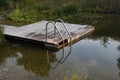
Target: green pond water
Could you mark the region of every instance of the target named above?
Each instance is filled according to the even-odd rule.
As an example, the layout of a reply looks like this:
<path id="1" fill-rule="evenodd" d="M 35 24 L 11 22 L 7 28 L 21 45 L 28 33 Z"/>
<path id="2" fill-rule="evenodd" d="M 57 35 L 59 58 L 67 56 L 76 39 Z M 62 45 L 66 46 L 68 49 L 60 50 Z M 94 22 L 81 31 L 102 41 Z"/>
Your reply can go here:
<path id="1" fill-rule="evenodd" d="M 47 50 L 37 46 L 33 46 L 32 44 L 27 44 L 14 42 L 6 41 L 4 44 L 0 45 L 0 80 L 63 80 L 64 75 L 65 76 L 70 80 L 71 80 L 73 75 L 77 75 L 79 76 L 82 74 L 87 74 L 89 79 L 90 80 L 120 80 L 120 15 L 110 15 L 108 16 L 103 18 L 102 17 L 100 21 L 98 20 L 94 20 L 94 22 L 99 21 L 96 25 L 96 29 L 94 33 L 88 37 L 79 41 L 71 46 L 71 47 L 68 46 L 64 48 L 64 52 L 63 53 L 63 49 L 56 51 Z M 82 20 L 82 22 L 87 23 L 89 23 L 88 20 Z"/>

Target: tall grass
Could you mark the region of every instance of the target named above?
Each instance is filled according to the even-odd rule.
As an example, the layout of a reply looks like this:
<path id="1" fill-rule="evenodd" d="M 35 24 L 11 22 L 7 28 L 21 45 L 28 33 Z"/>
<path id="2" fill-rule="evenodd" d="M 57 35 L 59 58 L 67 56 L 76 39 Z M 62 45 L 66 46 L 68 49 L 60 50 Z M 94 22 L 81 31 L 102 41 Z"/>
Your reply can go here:
<path id="1" fill-rule="evenodd" d="M 88 75 L 86 74 L 82 75 L 79 76 L 77 75 L 73 75 L 71 79 L 69 80 L 83 80 L 88 80 Z M 70 79 L 68 79 L 65 75 L 63 80 L 68 80 Z"/>

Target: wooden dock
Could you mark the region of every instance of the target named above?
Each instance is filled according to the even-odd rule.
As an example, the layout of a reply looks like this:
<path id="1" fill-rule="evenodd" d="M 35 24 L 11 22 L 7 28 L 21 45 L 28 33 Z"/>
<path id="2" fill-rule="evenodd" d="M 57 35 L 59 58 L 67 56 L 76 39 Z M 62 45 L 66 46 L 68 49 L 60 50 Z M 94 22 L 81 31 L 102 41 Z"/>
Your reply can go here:
<path id="1" fill-rule="evenodd" d="M 4 25 L 4 33 L 5 37 L 13 39 L 22 40 L 22 41 L 26 41 L 39 44 L 47 47 L 51 47 L 59 49 L 59 48 L 63 47 L 63 41 L 65 45 L 67 45 L 72 42 L 73 43 L 81 39 L 86 37 L 88 35 L 92 33 L 95 29 L 93 26 L 85 25 L 74 24 L 66 23 L 64 24 L 66 25 L 69 32 L 71 36 L 71 39 L 70 37 L 63 26 L 64 25 L 59 22 L 56 23 L 57 27 L 59 30 L 58 32 L 57 30 L 55 31 L 54 25 L 50 23 L 47 27 L 47 31 L 46 30 L 46 23 L 47 25 L 48 21 L 39 21 L 41 22 L 37 22 L 32 24 L 19 27 L 11 26 Z M 62 40 L 61 36 L 59 35 L 61 34 L 64 40 Z M 46 32 L 47 34 L 47 36 L 46 36 Z M 47 37 L 47 39 L 46 41 L 46 37 Z"/>

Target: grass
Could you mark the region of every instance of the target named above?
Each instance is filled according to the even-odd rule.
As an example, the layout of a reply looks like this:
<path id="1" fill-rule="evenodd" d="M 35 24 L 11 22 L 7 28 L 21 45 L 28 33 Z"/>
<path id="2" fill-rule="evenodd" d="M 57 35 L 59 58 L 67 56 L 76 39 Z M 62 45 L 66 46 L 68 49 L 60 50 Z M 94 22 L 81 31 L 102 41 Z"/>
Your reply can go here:
<path id="1" fill-rule="evenodd" d="M 82 75 L 79 75 L 81 76 L 75 75 L 73 75 L 71 80 L 88 80 L 88 75 L 86 74 Z M 63 80 L 69 80 L 65 75 Z"/>

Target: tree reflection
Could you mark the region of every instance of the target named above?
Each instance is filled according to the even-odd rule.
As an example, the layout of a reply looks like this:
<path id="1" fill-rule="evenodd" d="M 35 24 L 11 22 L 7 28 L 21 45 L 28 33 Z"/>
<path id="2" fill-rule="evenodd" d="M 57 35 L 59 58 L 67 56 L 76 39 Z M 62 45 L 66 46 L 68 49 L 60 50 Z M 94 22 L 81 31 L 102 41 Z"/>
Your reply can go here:
<path id="1" fill-rule="evenodd" d="M 64 53 L 65 55 L 64 51 L 64 47 L 62 50 L 63 50 L 63 54 L 62 52 L 63 55 L 59 61 L 56 57 L 56 53 L 54 52 L 53 52 L 46 50 L 40 49 L 42 50 L 38 49 L 38 52 L 35 47 L 35 51 L 33 48 L 32 51 L 28 49 L 29 50 L 26 49 L 22 52 L 21 53 L 22 57 L 18 58 L 17 63 L 18 61 L 18 65 L 23 65 L 25 69 L 32 72 L 37 74 L 41 76 L 47 76 L 49 73 L 50 69 L 54 69 L 60 64 L 64 63 L 64 62 L 70 54 L 71 52 L 71 48 L 70 46 L 70 50 L 65 57 Z M 54 67 L 51 65 L 54 64 Z"/>
<path id="2" fill-rule="evenodd" d="M 102 37 L 101 40 L 101 45 L 106 48 L 107 48 L 107 47 L 110 43 L 109 42 L 109 38 L 105 37 Z"/>
<path id="3" fill-rule="evenodd" d="M 117 60 L 117 64 L 119 70 L 120 68 L 120 56 Z M 120 77 L 120 72 L 118 74 Z"/>
<path id="4" fill-rule="evenodd" d="M 53 63 L 56 59 L 56 54 L 53 53 L 55 52 L 49 51 L 49 52 L 47 55 L 47 51 L 43 49 L 41 49 L 41 48 L 37 46 L 38 47 L 33 46 L 25 45 L 18 46 L 17 44 L 12 44 L 8 45 L 10 44 L 6 45 L 0 46 L 0 64 L 7 64 L 5 60 L 9 58 L 13 58 L 16 59 L 17 63 L 17 65 L 24 66 L 24 69 L 28 71 L 30 71 L 41 76 L 47 76 L 49 73 L 51 67 L 51 63 Z M 48 54 L 49 56 L 49 62 L 48 64 L 47 56 Z M 15 63 L 14 65 L 16 65 Z"/>
<path id="5" fill-rule="evenodd" d="M 18 49 L 20 50 L 19 54 L 16 55 L 18 55 L 17 60 L 18 65 L 20 65 L 24 66 L 24 69 L 31 72 L 41 76 L 47 76 L 49 73 L 51 66 L 50 68 L 52 62 L 53 63 L 56 59 L 56 54 L 54 54 L 54 52 L 43 49 L 37 46 L 23 46 Z"/>
<path id="6" fill-rule="evenodd" d="M 115 40 L 120 41 L 120 30 L 119 32 L 120 28 L 119 26 L 120 24 L 120 15 L 110 15 L 106 14 L 108 15 L 100 15 L 104 17 L 100 22 L 95 25 L 96 27 L 95 28 L 95 32 L 91 35 L 93 36 L 89 38 L 91 38 L 97 40 L 101 39 L 101 37 L 105 37 L 103 40 L 103 44 L 104 44 L 106 45 L 102 45 L 106 47 L 107 39 L 106 37 L 111 38 Z"/>
<path id="7" fill-rule="evenodd" d="M 5 61 L 10 58 L 14 58 L 17 64 L 13 64 L 15 63 L 11 64 L 14 65 L 23 66 L 25 71 L 35 73 L 33 74 L 40 75 L 42 77 L 47 76 L 49 73 L 51 68 L 52 69 L 53 69 L 57 67 L 58 65 L 63 63 L 67 58 L 70 54 L 71 52 L 71 48 L 70 50 L 67 54 L 62 56 L 63 57 L 59 56 L 60 57 L 62 58 L 59 60 L 56 58 L 58 57 L 56 53 L 55 52 L 46 50 L 37 46 L 20 44 L 21 45 L 12 43 L 11 44 L 0 46 L 0 64 L 3 64 L 7 65 L 5 64 L 10 65 Z M 4 65 L 2 66 L 6 67 Z M 64 49 L 63 50 L 64 52 Z"/>
<path id="8" fill-rule="evenodd" d="M 4 64 L 4 60 L 7 58 L 11 57 L 16 56 L 17 49 L 16 49 L 12 46 L 8 45 L 10 44 L 5 43 L 3 44 L 1 44 L 0 47 L 0 64 Z M 13 48 L 14 48 L 14 49 L 13 50 Z"/>
<path id="9" fill-rule="evenodd" d="M 117 48 L 117 50 L 119 50 L 120 52 L 120 44 Z"/>
<path id="10" fill-rule="evenodd" d="M 55 54 L 50 52 L 50 53 L 47 54 L 46 51 L 39 50 L 41 51 L 32 53 L 31 50 L 30 51 L 24 52 L 22 52 L 22 57 L 20 58 L 18 58 L 17 63 L 18 61 L 18 65 L 23 65 L 26 71 L 27 70 L 37 74 L 41 76 L 47 76 L 49 73 L 51 67 L 51 63 L 53 63 L 56 59 L 56 58 Z M 49 61 L 48 63 L 47 56 L 48 54 L 49 56 Z"/>

